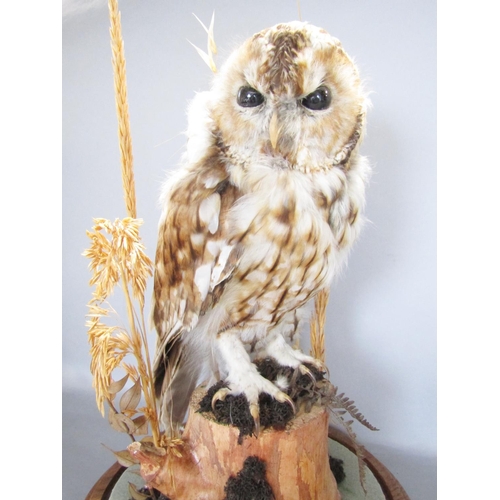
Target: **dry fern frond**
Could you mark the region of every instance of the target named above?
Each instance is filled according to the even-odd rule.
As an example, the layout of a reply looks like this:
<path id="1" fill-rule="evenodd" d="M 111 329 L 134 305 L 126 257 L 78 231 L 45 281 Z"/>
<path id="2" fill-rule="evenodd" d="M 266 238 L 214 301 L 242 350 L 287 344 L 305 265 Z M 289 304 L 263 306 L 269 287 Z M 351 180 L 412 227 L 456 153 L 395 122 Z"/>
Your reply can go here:
<path id="1" fill-rule="evenodd" d="M 365 449 L 358 441 L 355 433 L 352 428 L 352 425 L 355 420 L 363 425 L 371 430 L 375 431 L 379 429 L 372 426 L 356 407 L 353 400 L 349 399 L 344 393 L 338 394 L 338 388 L 330 383 L 326 399 L 330 412 L 335 420 L 348 434 L 353 444 L 358 461 L 358 465 L 360 480 L 363 489 L 366 493 L 365 475 L 366 476 L 364 459 L 365 455 Z M 311 355 L 315 358 L 323 362 L 325 361 L 325 340 L 324 327 L 326 319 L 326 313 L 329 297 L 329 289 L 323 289 L 316 295 L 314 312 L 310 324 L 310 333 Z M 343 418 L 347 414 L 351 416 L 354 420 L 350 420 Z"/>
<path id="2" fill-rule="evenodd" d="M 336 395 L 337 388 L 334 386 L 335 390 L 335 394 L 331 403 L 330 404 L 331 409 L 342 409 L 346 411 L 356 420 L 363 425 L 374 432 L 380 430 L 371 424 L 367 420 L 359 411 L 355 405 L 353 400 L 350 399 L 343 393 Z"/>
<path id="3" fill-rule="evenodd" d="M 330 383 L 330 390 L 327 398 L 329 410 L 336 421 L 347 433 L 350 437 L 355 450 L 358 461 L 358 467 L 361 485 L 366 494 L 366 483 L 365 479 L 366 475 L 364 458 L 366 456 L 364 447 L 358 442 L 357 437 L 352 428 L 353 420 L 347 420 L 343 417 L 347 414 L 366 427 L 373 431 L 379 430 L 368 422 L 366 418 L 359 411 L 352 400 L 346 397 L 344 393 L 338 394 L 338 388 Z"/>
<path id="4" fill-rule="evenodd" d="M 366 487 L 366 462 L 365 464 L 366 451 L 364 447 L 358 442 L 357 437 L 355 433 L 352 428 L 353 420 L 345 422 L 339 414 L 332 413 L 334 417 L 341 425 L 347 433 L 352 443 L 358 462 L 358 472 L 361 485 L 363 490 L 365 494 L 365 496 L 367 492 Z"/>

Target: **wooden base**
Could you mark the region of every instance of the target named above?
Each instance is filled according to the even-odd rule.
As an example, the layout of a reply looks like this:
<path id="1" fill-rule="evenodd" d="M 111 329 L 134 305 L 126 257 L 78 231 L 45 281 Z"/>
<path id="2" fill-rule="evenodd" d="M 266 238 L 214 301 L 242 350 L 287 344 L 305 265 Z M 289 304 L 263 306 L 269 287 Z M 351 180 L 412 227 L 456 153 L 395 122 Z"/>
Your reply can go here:
<path id="1" fill-rule="evenodd" d="M 112 491 L 115 485 L 126 469 L 117 462 L 106 471 L 94 485 L 87 495 L 85 500 L 109 500 Z"/>
<path id="2" fill-rule="evenodd" d="M 211 414 L 197 414 L 199 402 L 206 392 L 201 388 L 193 394 L 188 420 L 182 437 L 186 444 L 181 458 L 171 455 L 161 457 L 144 452 L 139 442 L 129 445 L 129 452 L 141 462 L 141 474 L 147 483 L 174 500 L 222 500 L 225 496 L 224 488 L 230 476 L 235 476 L 240 472 L 247 457 L 256 456 L 266 463 L 266 478 L 271 487 L 276 500 L 300 499 L 305 500 L 340 500 L 335 479 L 329 467 L 328 446 L 328 414 L 326 408 L 315 406 L 310 412 L 296 416 L 283 431 L 265 429 L 257 436 L 245 437 L 242 444 L 238 444 L 239 431 L 236 427 L 222 425 L 216 422 Z"/>
<path id="3" fill-rule="evenodd" d="M 391 472 L 377 459 L 365 449 L 365 462 L 378 481 L 387 500 L 410 500 L 404 489 Z M 116 463 L 102 475 L 89 492 L 85 500 L 110 500 L 110 496 L 113 488 L 122 475 L 127 469 Z M 336 429 L 330 426 L 329 431 L 329 438 L 333 440 L 352 451 L 355 451 L 348 436 Z"/>
<path id="4" fill-rule="evenodd" d="M 366 450 L 365 451 L 364 461 L 377 480 L 387 500 L 410 500 L 410 499 L 405 490 L 390 471 L 374 456 Z M 350 438 L 345 434 L 339 430 L 331 426 L 330 426 L 328 435 L 330 439 L 336 441 L 348 449 L 353 453 L 356 453 L 355 448 Z"/>

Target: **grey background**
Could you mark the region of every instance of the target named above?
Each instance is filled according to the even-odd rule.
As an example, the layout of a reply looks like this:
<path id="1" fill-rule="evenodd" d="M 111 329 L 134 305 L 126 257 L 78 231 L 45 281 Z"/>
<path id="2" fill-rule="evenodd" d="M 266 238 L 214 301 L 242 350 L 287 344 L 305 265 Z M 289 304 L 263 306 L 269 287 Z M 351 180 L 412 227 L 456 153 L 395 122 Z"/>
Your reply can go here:
<path id="1" fill-rule="evenodd" d="M 436 497 L 436 15 L 436 2 L 301 0 L 302 19 L 321 26 L 340 39 L 348 53 L 356 60 L 374 104 L 368 115 L 368 133 L 361 151 L 370 158 L 375 170 L 367 192 L 367 224 L 352 253 L 346 272 L 333 286 L 327 321 L 327 359 L 332 381 L 354 401 L 369 421 L 381 430 L 375 433 L 356 426 L 359 440 L 393 472 L 413 500 L 430 500 Z M 80 253 L 89 245 L 85 232 L 92 227 L 92 217 L 118 218 L 126 215 L 121 182 L 106 1 L 63 1 L 63 452 L 63 499 L 82 499 L 114 458 L 101 444 L 120 450 L 128 444 L 127 438 L 115 432 L 97 411 L 91 384 L 85 322 L 86 304 L 90 298 L 88 262 Z M 120 6 L 127 64 L 128 89 L 139 217 L 145 220 L 141 233 L 149 255 L 154 256 L 157 223 L 160 212 L 157 199 L 166 172 L 177 165 L 185 143 L 186 107 L 195 92 L 208 89 L 212 74 L 186 39 L 205 49 L 206 34 L 193 16 L 193 11 L 207 26 L 215 9 L 215 36 L 219 49 L 218 66 L 238 43 L 267 26 L 297 18 L 296 1 L 213 1 L 121 0 Z"/>

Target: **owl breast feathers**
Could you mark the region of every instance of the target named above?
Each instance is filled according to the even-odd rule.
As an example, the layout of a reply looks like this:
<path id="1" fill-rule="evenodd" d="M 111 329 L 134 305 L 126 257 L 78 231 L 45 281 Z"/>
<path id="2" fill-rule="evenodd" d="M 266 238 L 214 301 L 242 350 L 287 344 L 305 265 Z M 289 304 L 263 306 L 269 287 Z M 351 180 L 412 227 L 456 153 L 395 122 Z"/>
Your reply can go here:
<path id="1" fill-rule="evenodd" d="M 229 394 L 245 393 L 253 416 L 258 423 L 258 396 L 264 391 L 283 403 L 290 398 L 271 382 L 261 377 L 251 361 L 270 356 L 282 365 L 297 368 L 317 361 L 291 346 L 307 315 L 308 305 L 320 289 L 328 287 L 341 266 L 360 229 L 368 164 L 357 152 L 364 129 L 366 100 L 356 68 L 338 41 L 323 30 L 299 21 L 278 25 L 256 34 L 232 54 L 215 79 L 212 90 L 198 94 L 190 106 L 187 150 L 183 164 L 165 183 L 156 257 L 153 316 L 158 338 L 155 365 L 156 384 L 164 424 L 183 421 L 191 393 L 198 384 L 223 379 L 227 386 L 213 397 L 218 400 Z"/>

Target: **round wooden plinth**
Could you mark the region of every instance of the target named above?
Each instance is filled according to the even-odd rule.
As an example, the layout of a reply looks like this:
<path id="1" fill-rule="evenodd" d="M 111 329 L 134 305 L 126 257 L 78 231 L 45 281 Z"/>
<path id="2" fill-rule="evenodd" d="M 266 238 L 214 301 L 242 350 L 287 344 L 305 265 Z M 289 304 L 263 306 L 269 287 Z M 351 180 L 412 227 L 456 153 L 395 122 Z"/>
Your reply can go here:
<path id="1" fill-rule="evenodd" d="M 366 452 L 365 462 L 375 478 L 386 500 L 410 500 L 403 488 L 387 468 L 371 454 Z M 116 484 L 126 469 L 117 463 L 106 471 L 96 483 L 87 496 L 85 500 L 111 500 L 111 494 Z M 344 434 L 332 427 L 329 428 L 329 438 L 335 442 L 353 452 L 354 450 L 348 438 Z M 364 500 L 365 496 L 360 496 L 358 500 Z M 129 500 L 124 497 L 115 500 Z"/>
<path id="2" fill-rule="evenodd" d="M 109 500 L 113 489 L 115 485 L 126 470 L 126 468 L 122 466 L 117 462 L 105 472 L 95 484 L 87 495 L 85 500 Z"/>

